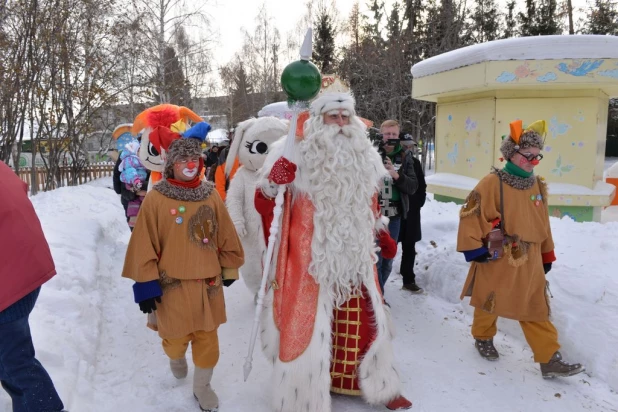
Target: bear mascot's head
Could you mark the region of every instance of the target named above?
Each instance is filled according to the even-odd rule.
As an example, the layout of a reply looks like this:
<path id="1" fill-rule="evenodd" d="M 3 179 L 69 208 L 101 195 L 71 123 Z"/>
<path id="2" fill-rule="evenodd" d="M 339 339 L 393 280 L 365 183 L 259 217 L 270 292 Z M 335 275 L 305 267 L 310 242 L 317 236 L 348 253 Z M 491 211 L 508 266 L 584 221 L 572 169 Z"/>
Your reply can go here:
<path id="1" fill-rule="evenodd" d="M 228 155 L 228 159 L 239 158 L 239 163 L 249 170 L 254 172 L 261 168 L 272 144 L 286 134 L 288 130 L 288 122 L 274 117 L 263 117 L 249 119 L 238 124 Z M 227 161 L 226 164 L 226 176 L 229 176 L 234 162 Z"/>

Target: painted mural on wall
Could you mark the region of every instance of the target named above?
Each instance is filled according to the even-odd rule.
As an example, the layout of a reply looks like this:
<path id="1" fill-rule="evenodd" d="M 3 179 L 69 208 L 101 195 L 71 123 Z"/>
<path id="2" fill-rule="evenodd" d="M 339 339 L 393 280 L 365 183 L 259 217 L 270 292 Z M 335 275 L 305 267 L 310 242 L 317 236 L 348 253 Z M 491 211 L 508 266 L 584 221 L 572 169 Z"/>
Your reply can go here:
<path id="1" fill-rule="evenodd" d="M 436 130 L 436 142 L 438 155 L 436 172 L 460 174 L 480 178 L 488 172 L 491 166 L 491 154 L 493 145 L 494 113 L 493 100 L 486 100 L 440 105 Z"/>
<path id="2" fill-rule="evenodd" d="M 463 102 L 440 105 L 436 128 L 437 162 L 437 173 L 452 173 L 481 179 L 494 166 L 500 168 L 505 164 L 499 160 L 502 156 L 499 149 L 501 141 L 501 136 L 509 133 L 508 124 L 518 118 L 528 123 L 541 119 L 548 120 L 548 132 L 545 140 L 544 157 L 537 169 L 538 173 L 553 182 L 579 185 L 591 188 L 595 179 L 595 161 L 597 154 L 597 119 L 593 114 L 598 104 L 597 98 L 583 98 L 570 99 L 556 98 L 546 98 L 542 106 L 538 106 L 538 99 L 507 99 L 498 101 L 495 107 L 488 101 Z"/>
<path id="3" fill-rule="evenodd" d="M 532 82 L 547 83 L 561 81 L 571 81 L 575 79 L 588 80 L 593 79 L 598 76 L 618 80 L 618 64 L 615 60 L 597 59 L 568 59 L 561 61 L 534 61 L 514 62 L 500 62 L 504 68 L 499 70 L 495 76 L 495 81 L 502 84 L 523 82 L 528 83 Z"/>
<path id="4" fill-rule="evenodd" d="M 520 117 L 526 123 L 541 119 L 545 119 L 548 123 L 548 130 L 543 151 L 544 157 L 535 171 L 540 175 L 544 176 L 551 182 L 579 185 L 591 189 L 598 178 L 596 174 L 596 158 L 604 153 L 596 153 L 603 147 L 596 142 L 605 136 L 599 136 L 600 130 L 598 126 L 596 112 L 600 101 L 593 97 L 579 97 L 570 99 L 558 98 L 549 98 L 543 99 L 543 104 L 539 105 L 538 99 L 530 98 L 499 100 L 496 107 L 497 135 L 509 134 L 508 123 Z M 497 146 L 493 155 L 498 159 L 501 155 Z M 499 161 L 495 161 L 495 165 L 499 167 L 503 166 Z"/>

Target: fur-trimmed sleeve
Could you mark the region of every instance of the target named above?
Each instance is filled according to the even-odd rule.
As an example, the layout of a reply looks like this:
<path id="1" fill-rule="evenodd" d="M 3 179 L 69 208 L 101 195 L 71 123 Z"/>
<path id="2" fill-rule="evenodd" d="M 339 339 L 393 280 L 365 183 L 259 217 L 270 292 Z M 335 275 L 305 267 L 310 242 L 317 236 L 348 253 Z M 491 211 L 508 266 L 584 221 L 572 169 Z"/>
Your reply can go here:
<path id="1" fill-rule="evenodd" d="M 147 282 L 159 279 L 158 260 L 161 249 L 158 235 L 157 214 L 157 201 L 156 197 L 160 196 L 157 191 L 152 191 L 147 194 L 142 203 L 138 214 L 136 223 L 130 239 L 125 258 L 122 276 L 133 280 L 137 282 Z"/>
<path id="2" fill-rule="evenodd" d="M 482 239 L 490 232 L 493 227 L 493 222 L 496 218 L 500 218 L 499 207 L 499 195 L 496 199 L 495 187 L 499 179 L 494 175 L 489 175 L 480 181 L 473 191 L 471 191 L 460 210 L 460 220 L 458 232 L 457 247 L 457 251 L 462 252 L 474 250 L 484 247 Z"/>
<path id="3" fill-rule="evenodd" d="M 219 249 L 219 263 L 222 268 L 237 269 L 241 267 L 244 263 L 244 252 L 240 241 L 231 218 L 221 198 L 217 192 L 213 190 L 211 197 L 213 198 L 218 227 L 216 235 L 216 243 Z"/>

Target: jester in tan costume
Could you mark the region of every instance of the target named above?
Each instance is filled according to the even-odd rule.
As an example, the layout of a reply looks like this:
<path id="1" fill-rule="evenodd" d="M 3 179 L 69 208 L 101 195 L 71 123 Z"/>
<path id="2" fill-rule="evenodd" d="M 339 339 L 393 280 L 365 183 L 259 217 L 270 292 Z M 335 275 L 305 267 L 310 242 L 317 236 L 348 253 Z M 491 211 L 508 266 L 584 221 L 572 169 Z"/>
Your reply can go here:
<path id="1" fill-rule="evenodd" d="M 490 174 L 483 178 L 469 195 L 460 213 L 457 250 L 464 253 L 467 262 L 472 262 L 461 296 L 471 296 L 470 304 L 475 307 L 472 331 L 478 353 L 487 360 L 497 360 L 499 355 L 493 343 L 493 338 L 497 331 L 497 318 L 502 317 L 518 320 L 534 355 L 535 362 L 539 362 L 543 378 L 549 378 L 575 375 L 585 370 L 581 364 L 569 364 L 563 361 L 559 351 L 558 332 L 549 319 L 550 313 L 546 275 L 551 270 L 552 262 L 556 260 L 548 213 L 547 186 L 543 179 L 534 175 L 533 170 L 543 157 L 540 153 L 543 147 L 543 138 L 546 133 L 546 121 L 537 121 L 523 131 L 521 120 L 510 124 L 511 134 L 502 141 L 501 150 L 507 165 L 502 170 L 494 169 Z M 502 247 L 503 257 L 492 247 L 494 254 L 490 254 L 484 239 L 496 228 L 501 229 L 504 236 Z"/>
<path id="2" fill-rule="evenodd" d="M 366 136 L 366 127 L 356 115 L 352 96 L 346 92 L 325 92 L 312 103 L 310 116 L 301 129 L 303 137 L 295 141 L 294 164 L 282 157 L 285 138 L 273 144 L 262 170 L 263 179 L 257 184 L 255 207 L 262 216 L 266 234 L 273 217 L 274 198 L 280 184 L 289 184 L 285 196 L 280 239 L 276 245 L 269 290 L 265 298 L 261 336 L 263 350 L 274 365 L 273 392 L 273 410 L 284 412 L 331 412 L 330 392 L 349 395 L 362 395 L 367 402 L 377 405 L 386 405 L 390 410 L 409 409 L 412 405 L 401 393 L 400 377 L 396 368 L 392 344 L 393 332 L 388 308 L 384 304 L 377 279 L 375 234 L 376 222 L 380 220 L 377 208 L 377 193 L 381 182 L 388 174 L 377 151 Z M 381 232 L 381 246 L 390 238 L 387 232 Z"/>
<path id="3" fill-rule="evenodd" d="M 164 179 L 155 184 L 144 200 L 128 246 L 122 276 L 133 280 L 134 299 L 143 312 L 156 316 L 155 325 L 149 325 L 158 331 L 164 351 L 169 358 L 171 373 L 178 379 L 184 379 L 189 371 L 185 355 L 190 343 L 194 366 L 193 393 L 202 411 L 217 412 L 219 404 L 218 398 L 211 385 L 214 368 L 219 360 L 218 326 L 227 321 L 223 286 L 230 286 L 238 277 L 238 269 L 244 262 L 243 249 L 225 205 L 211 183 L 202 181 L 199 174 L 204 167 L 201 145 L 210 127 L 205 123 L 198 123 L 169 145 L 164 171 Z"/>

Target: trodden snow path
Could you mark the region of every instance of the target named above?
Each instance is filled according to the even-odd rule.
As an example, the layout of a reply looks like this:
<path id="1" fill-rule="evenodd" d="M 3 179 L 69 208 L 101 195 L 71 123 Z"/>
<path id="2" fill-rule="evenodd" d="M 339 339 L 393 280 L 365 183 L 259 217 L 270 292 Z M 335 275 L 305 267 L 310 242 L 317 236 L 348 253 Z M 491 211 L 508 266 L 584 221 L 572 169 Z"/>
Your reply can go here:
<path id="1" fill-rule="evenodd" d="M 103 180 L 98 184 L 58 190 L 32 198 L 54 254 L 59 274 L 44 287 L 31 319 L 37 355 L 54 380 L 67 409 L 73 412 L 147 412 L 200 411 L 192 393 L 192 364 L 189 351 L 189 377 L 177 381 L 172 375 L 158 335 L 145 327 L 145 317 L 133 301 L 131 281 L 120 277 L 129 234 L 117 196 L 106 187 L 111 184 Z M 423 219 L 441 214 L 432 210 L 447 210 L 450 217 L 424 222 L 425 239 L 418 244 L 418 283 L 426 289 L 426 294 L 412 295 L 401 289 L 401 278 L 397 273 L 399 255 L 394 262 L 394 271 L 386 286 L 386 298 L 390 305 L 397 333 L 394 345 L 406 396 L 414 402 L 413 411 L 471 411 L 499 409 L 505 411 L 618 411 L 618 395 L 603 381 L 585 374 L 563 379 L 543 380 L 517 322 L 500 319 L 496 345 L 502 357 L 496 362 L 487 362 L 477 354 L 469 333 L 472 309 L 458 300 L 461 276 L 452 275 L 468 269 L 458 253 L 443 251 L 453 246 L 445 240 L 457 236 L 453 231 L 456 218 L 446 206 L 429 203 Z M 221 412 L 270 412 L 271 368 L 256 344 L 252 372 L 247 383 L 242 380 L 242 368 L 247 350 L 254 312 L 253 298 L 240 280 L 225 290 L 228 322 L 219 328 L 221 357 L 214 374 L 213 386 L 219 396 Z M 333 395 L 333 412 L 387 411 L 384 407 L 368 406 L 361 399 Z M 9 397 L 0 390 L 0 412 L 11 411 Z M 563 338 L 565 360 L 578 361 L 568 349 L 574 346 Z M 607 348 L 607 356 L 616 349 Z"/>

